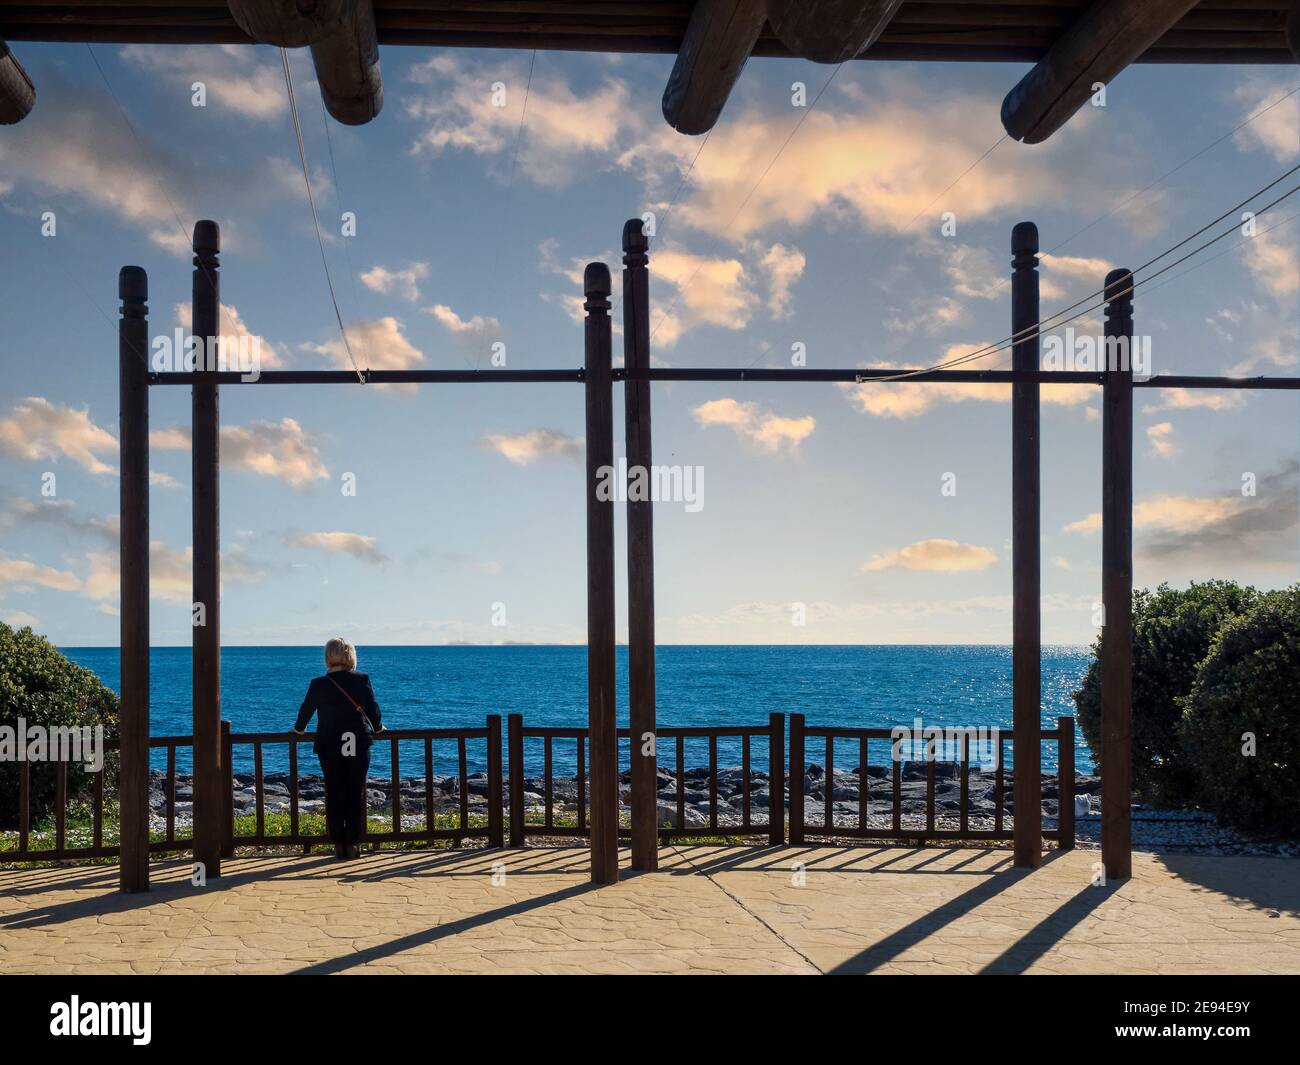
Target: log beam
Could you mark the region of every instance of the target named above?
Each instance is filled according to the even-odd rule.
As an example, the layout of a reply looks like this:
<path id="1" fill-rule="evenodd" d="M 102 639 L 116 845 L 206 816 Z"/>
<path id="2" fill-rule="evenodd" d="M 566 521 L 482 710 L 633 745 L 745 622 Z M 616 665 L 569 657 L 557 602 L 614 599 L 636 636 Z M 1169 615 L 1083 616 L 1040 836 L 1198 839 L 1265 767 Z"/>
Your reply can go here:
<path id="1" fill-rule="evenodd" d="M 1300 63 L 1300 0 L 1294 0 L 1287 15 L 1286 28 L 1286 37 L 1289 48 L 1297 63 Z"/>
<path id="2" fill-rule="evenodd" d="M 375 18 L 371 0 L 356 0 L 352 12 L 341 27 L 311 44 L 311 52 L 323 100 L 330 115 L 340 122 L 349 125 L 365 124 L 377 116 L 383 106 L 383 93 Z"/>
<path id="3" fill-rule="evenodd" d="M 666 121 L 682 134 L 696 135 L 705 133 L 714 126 L 763 28 L 767 15 L 766 0 L 698 0 L 693 9 L 663 96 L 662 109 Z"/>
<path id="4" fill-rule="evenodd" d="M 4 41 L 0 38 L 0 124 L 15 124 L 30 114 L 35 102 L 35 91 L 31 79 Z"/>
<path id="5" fill-rule="evenodd" d="M 879 38 L 901 6 L 902 0 L 767 0 L 768 18 L 776 37 L 795 55 L 823 63 L 840 63 L 859 55 Z"/>
<path id="6" fill-rule="evenodd" d="M 1097 0 L 1052 46 L 1031 71 L 1006 95 L 1000 115 L 1007 134 L 1019 142 L 1041 143 L 1062 127 L 1094 95 L 1096 84 L 1106 84 L 1177 24 L 1198 0 Z"/>
<path id="7" fill-rule="evenodd" d="M 354 11 L 355 0 L 228 0 L 227 5 L 234 20 L 242 30 L 256 41 L 281 47 L 304 47 L 339 30 Z"/>

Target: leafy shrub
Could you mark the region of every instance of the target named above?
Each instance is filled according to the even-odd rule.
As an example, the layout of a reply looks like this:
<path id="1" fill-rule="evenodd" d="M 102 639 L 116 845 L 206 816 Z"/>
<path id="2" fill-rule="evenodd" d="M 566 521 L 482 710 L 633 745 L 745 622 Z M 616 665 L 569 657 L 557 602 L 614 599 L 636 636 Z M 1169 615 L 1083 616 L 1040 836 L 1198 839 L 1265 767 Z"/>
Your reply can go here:
<path id="1" fill-rule="evenodd" d="M 1246 830 L 1288 836 L 1300 836 L 1300 584 L 1286 590 L 1267 594 L 1247 614 L 1224 625 L 1198 672 L 1191 693 L 1180 702 L 1185 709 L 1179 730 L 1189 762 L 1196 767 L 1201 800 L 1225 822 Z M 1246 733 L 1254 735 L 1254 756 L 1243 754 Z"/>
<path id="2" fill-rule="evenodd" d="M 1216 579 L 1178 590 L 1163 584 L 1153 591 L 1144 589 L 1133 592 L 1133 619 L 1132 770 L 1134 791 L 1144 800 L 1166 806 L 1192 802 L 1197 792 L 1195 770 L 1186 762 L 1178 731 L 1183 711 L 1178 700 L 1190 693 L 1199 663 L 1204 659 L 1222 625 L 1254 606 L 1260 598 L 1255 589 Z M 1093 658 L 1079 690 L 1074 693 L 1080 727 L 1098 765 L 1101 761 L 1100 636 L 1093 646 Z"/>
<path id="3" fill-rule="evenodd" d="M 16 629 L 0 622 L 0 724 L 15 727 L 20 716 L 27 725 L 58 726 L 104 725 L 105 738 L 116 737 L 120 699 L 92 672 L 72 663 L 45 639 L 28 628 Z M 32 824 L 52 811 L 55 793 L 55 766 L 50 762 L 31 764 L 29 778 Z M 19 763 L 5 760 L 0 763 L 0 828 L 18 827 Z M 71 797 L 84 785 L 87 775 L 81 762 L 68 764 L 68 792 Z"/>

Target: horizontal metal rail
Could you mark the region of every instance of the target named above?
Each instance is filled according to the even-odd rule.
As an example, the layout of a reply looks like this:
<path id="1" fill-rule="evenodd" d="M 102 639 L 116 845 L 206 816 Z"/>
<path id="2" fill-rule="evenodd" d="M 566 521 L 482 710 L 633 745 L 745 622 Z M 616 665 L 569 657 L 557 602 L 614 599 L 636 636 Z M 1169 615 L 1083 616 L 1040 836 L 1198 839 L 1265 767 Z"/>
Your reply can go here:
<path id="1" fill-rule="evenodd" d="M 255 376 L 245 374 L 237 370 L 204 375 L 204 380 L 221 384 L 284 385 L 319 384 L 352 384 L 475 383 L 580 383 L 584 380 L 584 370 L 545 369 L 541 370 L 373 370 L 354 371 L 263 371 Z M 192 385 L 196 378 L 195 372 L 152 372 L 148 378 L 149 385 Z"/>
<path id="2" fill-rule="evenodd" d="M 654 382 L 932 383 L 1076 385 L 1102 385 L 1106 373 L 1097 371 L 1003 370 L 913 370 L 889 368 L 770 369 L 653 367 L 647 370 L 613 369 L 611 377 L 613 381 L 646 380 Z M 290 385 L 331 384 L 392 384 L 583 383 L 586 371 L 579 369 L 508 370 L 379 370 L 349 371 L 265 371 L 253 378 L 236 371 L 221 371 L 214 376 L 217 384 Z M 1160 375 L 1132 381 L 1135 388 L 1233 389 L 1238 390 L 1300 390 L 1300 377 L 1237 377 L 1186 375 Z M 151 372 L 147 381 L 152 385 L 192 385 L 196 376 L 189 372 Z"/>

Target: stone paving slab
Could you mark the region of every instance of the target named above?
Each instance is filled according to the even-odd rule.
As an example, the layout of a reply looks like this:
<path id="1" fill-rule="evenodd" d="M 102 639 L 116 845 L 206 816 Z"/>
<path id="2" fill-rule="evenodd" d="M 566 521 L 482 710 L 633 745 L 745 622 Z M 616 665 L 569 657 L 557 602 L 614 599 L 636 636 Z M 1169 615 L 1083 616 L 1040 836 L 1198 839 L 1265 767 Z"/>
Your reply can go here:
<path id="1" fill-rule="evenodd" d="M 348 864 L 321 857 L 242 857 L 226 863 L 226 875 L 204 888 L 191 887 L 183 860 L 154 865 L 152 893 L 127 897 L 116 891 L 116 868 L 88 866 L 0 872 L 0 973 L 902 973 L 961 972 L 1300 973 L 1300 859 L 1134 855 L 1134 878 L 1124 883 L 1094 886 L 1096 851 L 1052 853 L 1038 871 L 1013 870 L 1009 851 L 996 848 L 676 847 L 662 849 L 659 873 L 626 872 L 619 885 L 596 889 L 588 883 L 585 847 L 530 848 L 520 851 L 413 851 L 370 853 Z"/>

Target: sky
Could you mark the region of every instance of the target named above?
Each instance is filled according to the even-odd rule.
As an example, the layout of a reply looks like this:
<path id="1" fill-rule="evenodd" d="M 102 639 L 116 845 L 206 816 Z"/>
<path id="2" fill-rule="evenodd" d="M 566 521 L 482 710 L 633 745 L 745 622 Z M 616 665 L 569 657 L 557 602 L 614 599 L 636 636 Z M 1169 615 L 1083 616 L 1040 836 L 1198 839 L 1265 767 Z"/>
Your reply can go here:
<path id="1" fill-rule="evenodd" d="M 1299 98 L 1294 67 L 1132 66 L 1042 146 L 1004 140 L 998 110 L 1023 65 L 751 60 L 709 139 L 679 135 L 661 119 L 660 99 L 673 57 L 384 48 L 385 109 L 370 125 L 348 128 L 325 118 L 306 52 L 289 54 L 326 257 L 354 358 L 372 368 L 510 368 L 574 368 L 582 364 L 581 268 L 600 259 L 618 276 L 623 221 L 651 213 L 652 362 L 673 367 L 925 367 L 1007 336 L 1011 226 L 1028 218 L 1040 228 L 1044 314 L 1089 296 L 1113 266 L 1139 267 L 1296 165 Z M 117 644 L 117 270 L 130 263 L 148 270 L 152 336 L 189 326 L 189 227 L 200 217 L 222 225 L 222 332 L 258 338 L 263 369 L 349 368 L 313 228 L 278 52 L 267 47 L 22 45 L 39 97 L 28 120 L 0 130 L 0 618 L 68 646 Z M 583 391 L 575 384 L 524 385 L 223 387 L 223 642 L 229 645 L 318 644 L 339 632 L 365 644 L 585 642 Z M 655 505 L 657 632 L 660 643 L 1009 643 L 1011 634 L 1010 389 L 1000 386 L 779 384 L 656 383 L 652 395 L 655 463 L 692 469 L 699 498 Z M 1135 407 L 1135 584 L 1223 577 L 1275 588 L 1300 578 L 1300 420 L 1295 393 L 1143 390 Z M 1297 375 L 1300 195 L 1136 291 L 1136 334 L 1150 338 L 1153 373 Z M 1098 388 L 1061 384 L 1042 390 L 1042 618 L 1045 643 L 1086 644 L 1098 632 L 1101 444 Z M 190 642 L 189 389 L 151 390 L 152 643 Z M 626 634 L 623 507 L 617 507 L 619 638 Z M 621 386 L 615 386 L 616 454 L 623 454 Z M 1071 325 L 1080 334 L 1101 330 L 1093 311 Z M 1243 219 L 1239 210 L 1184 251 Z M 615 358 L 621 358 L 621 307 L 615 304 Z"/>

